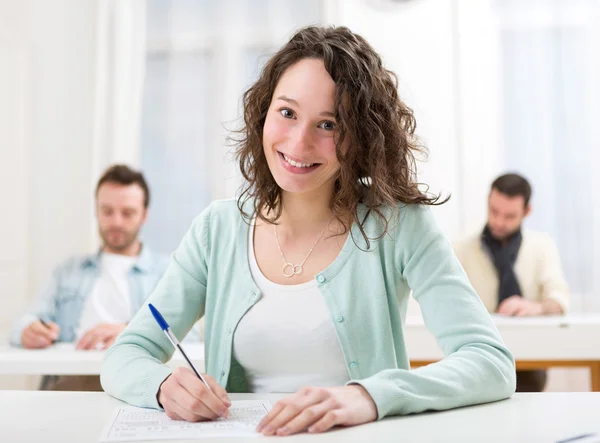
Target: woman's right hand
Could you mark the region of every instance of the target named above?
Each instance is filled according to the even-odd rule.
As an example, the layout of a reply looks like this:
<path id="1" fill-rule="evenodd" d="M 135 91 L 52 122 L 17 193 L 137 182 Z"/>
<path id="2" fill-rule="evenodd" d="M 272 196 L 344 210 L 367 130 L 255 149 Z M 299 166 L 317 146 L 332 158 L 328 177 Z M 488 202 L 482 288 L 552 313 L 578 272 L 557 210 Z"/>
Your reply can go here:
<path id="1" fill-rule="evenodd" d="M 191 369 L 184 367 L 177 367 L 170 376 L 166 378 L 160 386 L 157 398 L 169 418 L 176 420 L 184 420 L 190 422 L 213 420 L 220 417 L 227 417 L 231 403 L 225 390 L 210 375 L 202 374 L 210 387 L 210 391 Z"/>

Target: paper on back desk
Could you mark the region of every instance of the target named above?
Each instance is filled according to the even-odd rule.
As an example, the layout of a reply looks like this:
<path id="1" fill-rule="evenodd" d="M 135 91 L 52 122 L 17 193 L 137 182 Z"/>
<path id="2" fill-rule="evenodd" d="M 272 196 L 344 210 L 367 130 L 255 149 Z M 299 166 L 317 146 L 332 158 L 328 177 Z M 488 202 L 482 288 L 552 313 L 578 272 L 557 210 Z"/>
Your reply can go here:
<path id="1" fill-rule="evenodd" d="M 198 439 L 224 437 L 256 437 L 261 435 L 254 430 L 261 419 L 273 407 L 269 401 L 250 400 L 248 401 L 233 401 L 227 419 L 195 423 L 172 420 L 162 411 L 126 406 L 117 407 L 104 429 L 100 441 L 107 442 L 176 439 Z"/>

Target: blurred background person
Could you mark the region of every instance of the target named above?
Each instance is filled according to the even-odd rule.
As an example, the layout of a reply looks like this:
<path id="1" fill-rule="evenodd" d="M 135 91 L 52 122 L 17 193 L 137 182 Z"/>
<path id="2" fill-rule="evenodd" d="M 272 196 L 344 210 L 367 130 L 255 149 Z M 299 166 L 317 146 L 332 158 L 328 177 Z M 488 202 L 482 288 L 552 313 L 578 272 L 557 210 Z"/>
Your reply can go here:
<path id="1" fill-rule="evenodd" d="M 566 312 L 569 304 L 569 291 L 561 266 L 558 251 L 550 236 L 544 233 L 523 229 L 523 222 L 532 210 L 530 202 L 532 191 L 530 184 L 525 178 L 517 174 L 503 174 L 492 183 L 488 199 L 488 220 L 482 231 L 461 243 L 456 247 L 456 253 L 470 280 L 489 312 L 510 316 L 558 315 Z M 546 381 L 546 371 L 518 371 L 517 391 L 542 391 Z"/>
<path id="2" fill-rule="evenodd" d="M 144 175 L 124 165 L 115 165 L 106 170 L 98 182 L 96 190 L 96 212 L 99 232 L 103 245 L 97 253 L 81 257 L 71 257 L 55 269 L 51 283 L 34 302 L 28 313 L 22 317 L 14 324 L 10 338 L 11 344 L 29 349 L 47 348 L 56 342 L 76 342 L 76 349 L 87 350 L 105 349 L 111 345 L 143 303 L 163 274 L 168 264 L 168 257 L 155 253 L 139 240 L 139 232 L 147 218 L 150 193 Z M 44 388 L 66 390 L 75 389 L 100 390 L 97 376 L 45 379 Z"/>

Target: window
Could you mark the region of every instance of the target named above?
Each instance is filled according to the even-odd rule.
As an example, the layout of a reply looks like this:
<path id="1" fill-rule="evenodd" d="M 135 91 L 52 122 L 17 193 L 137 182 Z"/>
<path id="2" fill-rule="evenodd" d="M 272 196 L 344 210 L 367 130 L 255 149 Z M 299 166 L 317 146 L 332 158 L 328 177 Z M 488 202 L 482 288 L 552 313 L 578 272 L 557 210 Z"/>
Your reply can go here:
<path id="1" fill-rule="evenodd" d="M 253 82 L 267 58 L 286 41 L 296 28 L 324 21 L 322 0 L 297 1 L 291 0 L 229 0 L 217 2 L 206 0 L 148 0 L 147 5 L 147 56 L 140 142 L 141 166 L 151 186 L 152 200 L 149 219 L 144 229 L 144 240 L 154 249 L 168 254 L 175 249 L 194 218 L 214 199 L 233 197 L 241 182 L 225 140 L 227 130 L 239 126 L 240 99 L 245 88 Z"/>
<path id="2" fill-rule="evenodd" d="M 465 167 L 464 194 L 473 195 L 473 184 L 489 183 L 494 176 L 505 171 L 520 172 L 533 183 L 532 213 L 526 223 L 527 227 L 549 233 L 557 245 L 565 274 L 573 295 L 573 310 L 600 310 L 600 275 L 596 271 L 600 265 L 600 212 L 595 196 L 600 182 L 595 172 L 600 160 L 598 145 L 600 133 L 595 122 L 600 116 L 600 34 L 597 29 L 600 12 L 600 0 L 589 0 L 524 2 L 512 0 L 461 0 L 460 30 L 461 40 L 460 66 L 461 82 L 463 158 L 475 167 Z"/>

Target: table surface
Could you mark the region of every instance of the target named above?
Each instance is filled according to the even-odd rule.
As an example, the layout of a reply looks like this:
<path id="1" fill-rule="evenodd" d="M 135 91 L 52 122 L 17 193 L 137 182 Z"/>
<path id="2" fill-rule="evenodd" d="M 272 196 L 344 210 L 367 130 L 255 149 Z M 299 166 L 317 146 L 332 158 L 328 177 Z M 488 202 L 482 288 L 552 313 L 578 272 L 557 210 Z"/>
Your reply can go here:
<path id="1" fill-rule="evenodd" d="M 510 318 L 495 316 L 493 318 L 506 344 L 517 360 L 528 361 L 600 361 L 600 315 L 572 315 L 568 316 L 525 318 Z M 90 375 L 99 374 L 104 351 L 76 351 L 73 344 L 60 344 L 44 350 L 27 350 L 5 346 L 0 348 L 0 375 L 18 374 L 37 375 Z M 410 359 L 414 361 L 435 361 L 444 357 L 432 334 L 427 330 L 421 317 L 408 317 L 405 322 L 404 333 Z M 200 343 L 185 343 L 184 347 L 192 360 L 198 365 L 200 370 L 204 370 L 204 345 Z M 184 364 L 182 357 L 176 352 L 170 364 L 175 366 Z"/>
<path id="2" fill-rule="evenodd" d="M 59 343 L 49 348 L 40 350 L 29 350 L 12 347 L 0 347 L 0 375 L 16 374 L 33 375 L 99 375 L 101 366 L 105 351 L 87 351 L 75 350 L 74 344 L 68 343 Z M 191 360 L 199 366 L 198 370 L 204 370 L 204 343 L 188 343 L 183 346 Z M 169 363 L 173 366 L 186 365 L 185 360 L 177 351 Z"/>
<path id="3" fill-rule="evenodd" d="M 585 433 L 600 433 L 600 393 L 540 393 L 536 394 L 515 394 L 510 400 L 440 412 L 436 412 L 400 417 L 393 417 L 377 422 L 351 428 L 339 429 L 320 435 L 302 434 L 285 438 L 285 442 L 322 442 L 329 443 L 378 442 L 478 442 L 497 443 L 516 442 L 555 442 Z M 0 442 L 36 443 L 43 442 L 80 443 L 98 442 L 102 431 L 115 407 L 123 404 L 104 393 L 76 392 L 20 391 L 0 391 Z M 282 395 L 235 394 L 231 396 L 233 400 L 260 399 L 275 403 Z M 258 441 L 273 441 L 278 438 L 262 438 L 255 439 L 227 439 L 227 442 Z M 222 443 L 224 439 L 216 439 L 211 441 Z"/>
<path id="4" fill-rule="evenodd" d="M 513 354 L 516 360 L 527 361 L 581 361 L 600 360 L 600 315 L 596 314 L 592 315 L 575 315 L 520 318 L 491 315 L 505 343 Z M 419 316 L 406 318 L 404 333 L 410 359 L 414 361 L 435 361 L 444 357 L 432 334 L 425 327 L 423 318 Z"/>
<path id="5" fill-rule="evenodd" d="M 593 314 L 579 314 L 526 317 L 516 317 L 493 314 L 490 315 L 496 326 L 500 328 L 549 326 L 552 327 L 592 326 L 600 327 L 600 314 L 595 313 Z M 418 315 L 408 316 L 406 320 L 406 326 L 418 326 L 425 325 L 422 316 Z"/>

